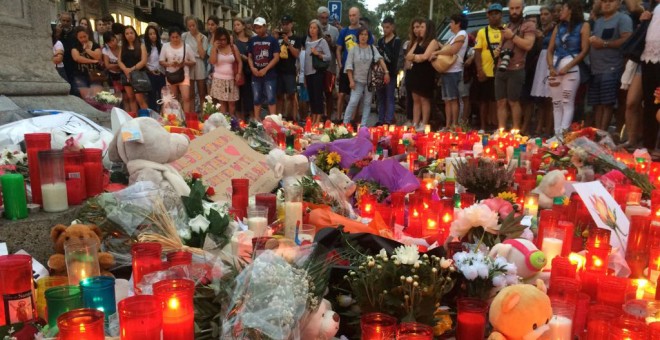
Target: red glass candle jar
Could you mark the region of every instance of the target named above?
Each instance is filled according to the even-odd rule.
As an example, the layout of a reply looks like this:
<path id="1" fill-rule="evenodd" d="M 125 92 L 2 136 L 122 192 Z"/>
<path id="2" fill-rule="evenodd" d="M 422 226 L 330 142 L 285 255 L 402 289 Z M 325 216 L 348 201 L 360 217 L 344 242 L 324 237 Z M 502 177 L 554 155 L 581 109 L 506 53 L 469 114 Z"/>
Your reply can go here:
<path id="1" fill-rule="evenodd" d="M 488 309 L 488 303 L 480 299 L 468 298 L 459 298 L 457 302 L 457 339 L 484 339 L 486 322 L 486 313 Z"/>
<path id="2" fill-rule="evenodd" d="M 552 263 L 550 280 L 551 278 L 551 286 L 554 279 L 559 278 L 566 278 L 575 279 L 577 271 L 577 264 L 572 264 L 568 257 L 557 256 L 553 259 Z"/>
<path id="3" fill-rule="evenodd" d="M 33 294 L 32 259 L 29 255 L 6 255 L 0 256 L 0 292 L 4 302 L 0 304 L 0 326 L 9 325 L 21 322 L 26 322 L 35 318 L 35 308 Z M 10 311 L 6 310 L 9 305 Z"/>
<path id="4" fill-rule="evenodd" d="M 650 216 L 632 215 L 630 221 L 630 228 L 629 230 L 625 256 L 626 260 L 630 267 L 631 271 L 631 277 L 636 278 L 643 276 L 643 271 L 647 264 L 649 256 L 648 241 L 650 225 Z"/>
<path id="5" fill-rule="evenodd" d="M 587 318 L 587 325 L 586 340 L 601 340 L 608 339 L 610 324 L 614 321 L 619 318 L 622 313 L 621 308 L 615 308 L 607 305 L 597 304 L 589 307 Z"/>
<path id="6" fill-rule="evenodd" d="M 171 252 L 166 255 L 167 259 L 167 261 L 170 267 L 179 266 L 179 265 L 186 266 L 192 265 L 192 253 L 185 251 L 174 251 L 176 252 Z"/>
<path id="7" fill-rule="evenodd" d="M 573 302 L 577 301 L 578 294 L 580 293 L 580 283 L 577 279 L 573 278 L 563 277 L 557 277 L 553 278 L 551 275 L 550 288 L 548 294 L 551 298 L 565 301 L 569 301 Z"/>
<path id="8" fill-rule="evenodd" d="M 394 317 L 381 313 L 371 313 L 362 315 L 360 319 L 361 337 L 364 340 L 389 340 L 395 338 L 397 329 L 397 321 Z"/>
<path id="9" fill-rule="evenodd" d="M 444 196 L 447 197 L 453 197 L 453 196 L 455 192 L 455 181 L 447 180 L 445 180 L 444 185 Z"/>
<path id="10" fill-rule="evenodd" d="M 625 184 L 620 184 L 615 187 L 613 195 L 614 200 L 620 205 L 625 205 L 627 201 L 627 197 L 630 189 L 630 186 Z"/>
<path id="11" fill-rule="evenodd" d="M 550 230 L 556 226 L 557 222 L 557 214 L 552 210 L 541 210 L 538 225 L 537 241 L 536 244 L 539 249 L 541 248 L 544 236 L 545 230 Z"/>
<path id="12" fill-rule="evenodd" d="M 589 231 L 589 235 L 587 241 L 587 247 L 592 246 L 596 248 L 601 247 L 605 245 L 609 245 L 610 241 L 611 231 L 607 229 L 599 228 L 590 228 Z"/>
<path id="13" fill-rule="evenodd" d="M 30 183 L 32 190 L 32 202 L 36 204 L 42 204 L 41 188 L 40 173 L 39 169 L 38 152 L 51 149 L 51 137 L 50 133 L 29 133 L 24 135 L 26 146 L 26 150 L 28 161 L 28 165 L 30 177 Z"/>
<path id="14" fill-rule="evenodd" d="M 461 208 L 466 208 L 472 206 L 476 201 L 476 196 L 475 194 L 464 192 L 466 193 L 461 193 L 460 196 Z"/>
<path id="15" fill-rule="evenodd" d="M 140 294 L 140 290 L 138 286 L 145 275 L 162 269 L 162 259 L 161 261 L 162 246 L 160 243 L 152 242 L 141 242 L 133 244 L 131 249 L 132 259 L 133 281 L 136 294 Z"/>
<path id="16" fill-rule="evenodd" d="M 583 271 L 580 276 L 581 280 L 582 288 L 582 292 L 588 294 L 592 301 L 596 299 L 598 286 L 599 281 L 605 276 L 602 272 L 594 271 Z"/>
<path id="17" fill-rule="evenodd" d="M 66 182 L 68 205 L 79 205 L 87 198 L 86 187 L 85 172 L 83 164 L 83 158 L 81 152 L 64 152 L 64 158 L 65 178 Z"/>
<path id="18" fill-rule="evenodd" d="M 397 333 L 396 340 L 433 340 L 433 328 L 427 325 L 419 323 L 413 322 L 405 322 L 400 324 Z"/>
<path id="19" fill-rule="evenodd" d="M 648 277 L 651 282 L 656 282 L 660 276 L 660 245 L 655 245 L 650 248 L 648 267 Z"/>
<path id="20" fill-rule="evenodd" d="M 255 195 L 255 206 L 262 206 L 268 208 L 268 217 L 267 217 L 269 225 L 274 222 L 277 216 L 277 199 L 275 194 L 269 193 L 260 193 Z"/>
<path id="21" fill-rule="evenodd" d="M 105 340 L 104 327 L 104 313 L 95 309 L 75 309 L 59 316 L 57 320 L 57 324 L 59 331 L 58 340 Z"/>
<path id="22" fill-rule="evenodd" d="M 582 337 L 586 327 L 586 322 L 590 304 L 590 296 L 584 293 L 579 293 L 577 298 L 574 317 L 573 322 L 573 337 L 581 339 L 584 337 Z"/>
<path id="23" fill-rule="evenodd" d="M 598 282 L 597 293 L 597 302 L 619 308 L 625 303 L 625 295 L 628 285 L 628 280 L 625 278 L 621 278 L 614 276 L 605 276 Z"/>
<path id="24" fill-rule="evenodd" d="M 92 197 L 102 193 L 104 187 L 103 182 L 104 174 L 104 170 L 102 162 L 102 149 L 90 148 L 86 148 L 81 151 L 83 156 L 83 162 L 85 177 L 85 184 L 87 196 Z"/>
<path id="25" fill-rule="evenodd" d="M 405 193 L 401 192 L 393 192 L 390 197 L 391 199 L 391 206 L 394 223 L 401 225 L 404 225 L 405 221 Z"/>
<path id="26" fill-rule="evenodd" d="M 585 267 L 587 270 L 596 271 L 603 273 L 607 272 L 607 270 L 609 263 L 609 254 L 612 247 L 608 244 L 602 245 L 597 248 L 593 245 L 587 244 L 586 261 Z"/>
<path id="27" fill-rule="evenodd" d="M 377 204 L 376 200 L 372 195 L 368 194 L 363 194 L 360 198 L 360 215 L 365 218 L 373 218 L 374 216 L 376 205 Z"/>
<path id="28" fill-rule="evenodd" d="M 138 295 L 123 299 L 118 304 L 118 308 L 120 335 L 120 340 L 160 340 L 163 320 L 162 315 L 162 307 L 160 301 L 154 295 Z"/>
<path id="29" fill-rule="evenodd" d="M 630 317 L 622 316 L 616 320 L 611 324 L 610 329 L 609 340 L 619 340 L 623 339 L 628 340 L 648 340 L 648 335 L 647 326 L 644 321 Z"/>
<path id="30" fill-rule="evenodd" d="M 574 230 L 575 228 L 573 223 L 569 221 L 560 220 L 557 224 L 557 228 L 561 228 L 566 236 L 563 242 L 561 256 L 569 256 L 572 250 L 572 245 Z"/>
<path id="31" fill-rule="evenodd" d="M 232 188 L 232 208 L 237 209 L 236 213 L 236 217 L 241 220 L 247 216 L 247 209 L 249 198 L 249 179 L 241 178 L 235 178 L 231 180 Z"/>
<path id="32" fill-rule="evenodd" d="M 648 325 L 649 339 L 650 340 L 660 340 L 660 322 L 653 322 Z"/>
<path id="33" fill-rule="evenodd" d="M 408 224 L 406 230 L 405 228 L 407 234 L 413 237 L 422 237 L 422 211 L 420 205 L 414 205 L 416 206 L 411 206 L 409 211 L 408 218 Z"/>
<path id="34" fill-rule="evenodd" d="M 185 279 L 168 279 L 157 282 L 153 286 L 154 295 L 159 299 L 162 305 L 163 325 L 163 339 L 170 339 L 183 340 L 194 339 L 194 314 L 193 297 L 195 286 L 193 281 Z"/>

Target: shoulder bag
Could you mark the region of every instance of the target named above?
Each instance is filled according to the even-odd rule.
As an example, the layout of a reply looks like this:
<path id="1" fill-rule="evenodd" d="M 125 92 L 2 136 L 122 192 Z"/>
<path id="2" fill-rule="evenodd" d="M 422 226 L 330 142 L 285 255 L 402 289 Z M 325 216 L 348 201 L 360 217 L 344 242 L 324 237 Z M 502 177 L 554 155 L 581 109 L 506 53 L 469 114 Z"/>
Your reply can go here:
<path id="1" fill-rule="evenodd" d="M 165 73 L 166 77 L 167 80 L 170 85 L 175 85 L 180 83 L 184 81 L 185 79 L 185 72 L 184 67 L 185 69 L 186 51 L 186 44 L 187 43 L 183 42 L 183 62 L 182 60 L 183 65 L 177 70 L 173 72 L 166 71 Z"/>
<path id="2" fill-rule="evenodd" d="M 624 58 L 629 59 L 637 63 L 640 63 L 642 54 L 645 48 L 645 44 L 646 36 L 650 22 L 650 20 L 646 20 L 641 22 L 641 23 L 626 41 L 622 44 L 621 49 L 624 53 L 623 54 Z"/>
<path id="3" fill-rule="evenodd" d="M 435 60 L 433 60 L 432 65 L 436 71 L 440 73 L 444 73 L 448 71 L 451 67 L 457 60 L 458 58 L 456 54 L 449 55 L 445 55 L 441 54 L 442 55 L 437 55 Z M 444 51 L 448 50 L 451 46 L 451 44 L 446 44 L 440 51 Z"/>
<path id="4" fill-rule="evenodd" d="M 239 59 L 234 61 L 233 65 L 233 72 L 235 76 L 238 73 L 239 65 L 238 63 L 242 63 L 242 61 L 240 58 L 240 52 L 239 52 L 234 44 L 231 45 L 232 55 L 235 51 L 239 56 Z M 244 85 L 245 83 L 245 76 L 242 74 L 240 74 L 240 77 L 238 81 L 236 81 L 236 86 L 240 87 Z"/>
<path id="5" fill-rule="evenodd" d="M 370 44 L 371 55 L 372 53 L 372 59 L 368 73 L 368 89 L 371 93 L 374 89 L 375 90 L 379 89 L 385 86 L 384 78 L 387 70 L 383 70 L 380 64 L 375 61 L 374 47 Z"/>
<path id="6" fill-rule="evenodd" d="M 152 88 L 149 78 L 145 70 L 135 70 L 130 73 L 130 84 L 133 89 L 134 93 L 147 93 L 151 92 Z"/>

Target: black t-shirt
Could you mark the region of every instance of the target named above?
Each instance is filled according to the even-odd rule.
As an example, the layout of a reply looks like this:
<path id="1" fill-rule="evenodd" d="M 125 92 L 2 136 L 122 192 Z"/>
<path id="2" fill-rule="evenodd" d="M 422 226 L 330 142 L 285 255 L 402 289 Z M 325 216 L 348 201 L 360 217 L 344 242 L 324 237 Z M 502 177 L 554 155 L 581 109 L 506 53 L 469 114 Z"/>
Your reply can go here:
<path id="1" fill-rule="evenodd" d="M 283 39 L 281 38 L 278 40 L 280 48 L 280 59 L 277 66 L 278 73 L 283 74 L 296 75 L 297 73 L 296 64 L 297 58 L 293 57 L 293 56 L 285 45 Z M 304 38 L 293 35 L 289 37 L 289 42 L 293 47 L 299 51 L 301 50 Z"/>
<path id="2" fill-rule="evenodd" d="M 385 42 L 385 38 L 381 37 L 377 42 L 377 48 L 379 52 L 383 57 L 388 69 L 388 71 L 391 76 L 395 76 L 398 72 L 397 71 L 398 65 L 399 53 L 401 49 L 401 41 L 399 37 L 396 36 L 389 41 L 390 42 Z"/>
<path id="3" fill-rule="evenodd" d="M 89 70 L 98 68 L 98 64 L 75 63 L 76 67 L 74 69 L 74 75 L 79 75 L 83 76 L 88 74 Z M 93 59 L 81 46 L 77 46 L 80 44 L 77 44 L 72 48 L 78 50 L 79 54 L 84 57 L 89 59 Z M 92 50 L 100 49 L 100 46 L 96 42 L 92 42 Z"/>

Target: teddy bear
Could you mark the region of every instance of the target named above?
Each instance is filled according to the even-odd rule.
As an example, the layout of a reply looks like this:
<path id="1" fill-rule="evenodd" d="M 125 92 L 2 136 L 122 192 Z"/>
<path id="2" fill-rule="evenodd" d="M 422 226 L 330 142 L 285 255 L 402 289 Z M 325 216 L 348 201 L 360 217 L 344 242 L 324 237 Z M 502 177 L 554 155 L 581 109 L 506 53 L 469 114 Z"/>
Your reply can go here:
<path id="1" fill-rule="evenodd" d="M 171 188 L 180 196 L 186 196 L 190 195 L 190 189 L 178 171 L 168 164 L 182 157 L 187 152 L 189 143 L 188 137 L 181 134 L 170 133 L 155 120 L 146 116 L 125 121 L 115 135 L 109 146 L 109 157 L 111 161 L 125 163 L 129 173 L 129 185 L 142 181 L 150 181 L 156 184 L 161 188 Z"/>
<path id="2" fill-rule="evenodd" d="M 493 300 L 490 306 L 489 315 L 489 320 L 494 330 L 487 339 L 489 340 L 533 340 L 538 339 L 550 328 L 548 324 L 553 314 L 551 303 L 549 298 L 545 292 L 545 286 L 541 280 L 537 280 L 536 286 L 528 284 L 517 284 L 506 287 L 499 292 Z"/>
<path id="3" fill-rule="evenodd" d="M 543 209 L 551 209 L 553 205 L 553 198 L 564 196 L 566 179 L 564 175 L 565 171 L 559 170 L 552 170 L 545 175 L 539 184 L 532 192 L 539 195 L 539 207 Z"/>
<path id="4" fill-rule="evenodd" d="M 227 129 L 231 129 L 231 125 L 226 116 L 223 113 L 217 112 L 208 117 L 208 119 L 204 122 L 203 129 L 202 128 L 204 134 L 212 131 L 221 126 Z"/>
<path id="5" fill-rule="evenodd" d="M 52 276 L 67 276 L 67 270 L 65 258 L 65 246 L 81 244 L 95 244 L 99 250 L 102 234 L 101 230 L 97 225 L 74 224 L 68 227 L 58 224 L 51 229 L 51 238 L 54 244 L 55 254 L 51 255 L 47 263 Z M 98 259 L 102 276 L 113 276 L 108 270 L 116 264 L 112 254 L 105 252 L 98 252 Z"/>
<path id="6" fill-rule="evenodd" d="M 330 340 L 335 336 L 339 329 L 340 319 L 339 314 L 333 311 L 331 303 L 327 300 L 323 299 L 317 310 L 308 316 L 306 324 L 301 330 L 300 339 L 319 340 Z"/>
<path id="7" fill-rule="evenodd" d="M 306 174 L 309 168 L 309 162 L 306 156 L 302 155 L 295 155 L 291 156 L 286 154 L 283 150 L 277 148 L 270 151 L 266 158 L 266 162 L 273 172 L 276 178 L 281 178 L 283 187 L 297 184 L 300 179 Z"/>
<path id="8" fill-rule="evenodd" d="M 328 188 L 322 188 L 331 196 L 338 200 L 344 210 L 344 213 L 351 218 L 355 218 L 357 217 L 350 202 L 350 199 L 355 192 L 356 188 L 355 182 L 343 172 L 337 168 L 333 168 L 329 170 L 328 179 L 332 185 Z"/>
<path id="9" fill-rule="evenodd" d="M 532 278 L 542 270 L 546 264 L 547 260 L 544 253 L 538 249 L 534 243 L 528 240 L 521 238 L 517 238 L 515 239 L 508 239 L 492 247 L 489 253 L 490 257 L 495 258 L 499 256 L 506 258 L 507 262 L 515 264 L 517 269 L 517 275 L 524 279 L 528 279 Z"/>

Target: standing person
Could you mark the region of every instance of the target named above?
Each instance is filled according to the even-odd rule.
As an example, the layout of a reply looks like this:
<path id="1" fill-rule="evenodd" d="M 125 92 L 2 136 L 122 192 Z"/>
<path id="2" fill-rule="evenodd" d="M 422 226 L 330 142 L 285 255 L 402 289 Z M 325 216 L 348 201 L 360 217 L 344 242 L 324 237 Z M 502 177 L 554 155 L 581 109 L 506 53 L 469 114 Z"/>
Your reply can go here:
<path id="1" fill-rule="evenodd" d="M 338 115 L 341 113 L 333 114 L 334 100 L 333 95 L 335 91 L 335 82 L 337 74 L 337 64 L 336 53 L 332 53 L 330 64 L 325 76 L 324 89 L 326 99 L 325 102 L 325 111 L 328 117 L 333 121 L 341 119 Z M 322 6 L 317 9 L 317 18 L 321 24 L 322 30 L 322 35 L 326 40 L 332 52 L 336 51 L 336 44 L 339 34 L 339 30 L 334 26 L 329 23 L 329 8 Z"/>
<path id="2" fill-rule="evenodd" d="M 85 99 L 94 96 L 102 90 L 102 84 L 98 82 L 92 82 L 89 73 L 90 71 L 99 69 L 100 60 L 102 56 L 100 46 L 96 43 L 89 39 L 87 31 L 84 27 L 80 26 L 74 29 L 73 34 L 76 40 L 71 52 L 75 67 L 73 73 L 73 82 L 75 83 L 81 98 Z"/>
<path id="3" fill-rule="evenodd" d="M 345 71 L 344 67 L 350 50 L 358 45 L 358 37 L 357 33 L 359 28 L 362 27 L 359 22 L 360 16 L 360 10 L 356 7 L 351 7 L 348 12 L 350 25 L 341 30 L 337 39 L 336 58 L 340 75 L 339 78 L 339 90 L 336 109 L 339 114 L 343 109 L 344 101 L 346 96 L 350 96 L 351 89 L 347 73 Z M 369 45 L 373 44 L 373 38 L 370 34 L 368 43 Z M 364 105 L 369 106 L 369 104 Z"/>
<path id="4" fill-rule="evenodd" d="M 116 95 L 123 93 L 123 87 L 121 83 L 121 75 L 122 71 L 119 66 L 118 62 L 119 62 L 118 56 L 120 55 L 121 49 L 117 40 L 112 32 L 105 32 L 103 35 L 106 43 L 102 50 L 103 59 L 103 63 L 108 73 L 109 83 L 113 88 Z"/>
<path id="5" fill-rule="evenodd" d="M 207 56 L 206 52 L 208 47 L 208 38 L 200 32 L 196 18 L 192 16 L 187 16 L 185 21 L 188 32 L 183 33 L 182 38 L 183 42 L 189 46 L 195 57 L 196 64 L 190 67 L 190 78 L 191 82 L 190 87 L 190 94 L 192 106 L 192 110 L 190 113 L 196 110 L 196 99 L 199 100 L 200 107 L 202 107 L 207 94 L 206 80 L 207 76 L 206 69 L 206 62 L 205 60 Z M 197 98 L 195 96 L 195 87 L 196 89 Z"/>
<path id="6" fill-rule="evenodd" d="M 94 37 L 94 32 L 92 29 L 89 19 L 87 17 L 83 17 L 78 20 L 78 26 L 83 27 L 84 27 L 88 35 L 89 39 L 95 42 L 97 42 L 95 38 Z"/>
<path id="7" fill-rule="evenodd" d="M 212 15 L 207 19 L 206 24 L 207 38 L 209 43 L 207 45 L 206 55 L 210 57 L 211 51 L 213 47 L 214 36 L 216 31 L 220 26 L 220 20 L 218 16 Z M 209 89 L 212 84 L 213 72 L 214 72 L 213 68 L 213 64 L 208 59 L 207 62 L 206 68 L 207 76 L 207 86 Z"/>
<path id="8" fill-rule="evenodd" d="M 474 91 L 480 94 L 480 112 L 481 130 L 485 130 L 490 126 L 496 124 L 495 79 L 495 61 L 497 57 L 494 52 L 499 48 L 502 41 L 501 27 L 502 13 L 502 6 L 498 3 L 494 3 L 489 6 L 487 13 L 488 21 L 488 26 L 478 31 L 475 46 L 475 63 L 477 70 L 477 81 L 475 85 Z"/>
<path id="9" fill-rule="evenodd" d="M 242 62 L 237 63 L 238 68 L 234 70 L 234 64 L 236 60 L 240 61 L 240 54 L 237 48 L 231 43 L 231 39 L 228 31 L 221 27 L 216 30 L 212 44 L 213 45 L 209 61 L 214 67 L 213 79 L 210 93 L 212 98 L 220 102 L 222 108 L 228 108 L 228 112 L 232 117 L 236 117 L 236 102 L 239 98 L 239 90 L 237 84 L 241 79 L 243 75 L 242 68 Z"/>
<path id="10" fill-rule="evenodd" d="M 119 66 L 123 73 L 122 82 L 126 96 L 126 108 L 128 112 L 133 112 L 137 113 L 138 109 L 146 109 L 148 106 L 143 93 L 135 93 L 131 81 L 132 72 L 141 70 L 147 65 L 147 52 L 145 47 L 141 42 L 135 29 L 131 26 L 126 26 L 124 32 L 124 37 L 118 62 Z"/>
<path id="11" fill-rule="evenodd" d="M 182 41 L 181 34 L 181 29 L 177 26 L 171 26 L 168 32 L 170 41 L 162 46 L 159 58 L 160 65 L 165 68 L 166 72 L 175 72 L 180 69 L 184 69 L 184 79 L 181 83 L 172 84 L 168 81 L 166 76 L 166 84 L 169 88 L 172 95 L 176 98 L 179 92 L 182 100 L 184 113 L 192 112 L 193 108 L 190 93 L 190 85 L 189 68 L 195 66 L 196 62 L 194 52 Z"/>
<path id="12" fill-rule="evenodd" d="M 281 31 L 278 40 L 280 51 L 279 55 L 280 59 L 277 65 L 277 112 L 282 113 L 284 117 L 297 121 L 297 116 L 298 106 L 296 93 L 297 59 L 303 44 L 303 38 L 295 35 L 293 29 L 294 24 L 292 17 L 288 15 L 284 15 L 281 19 L 280 24 Z"/>
<path id="13" fill-rule="evenodd" d="M 304 45 L 298 58 L 298 65 L 299 65 L 297 77 L 297 85 L 298 107 L 298 116 L 300 122 L 306 121 L 306 117 L 310 117 L 309 94 L 306 86 L 305 85 L 305 69 L 306 51 Z"/>
<path id="14" fill-rule="evenodd" d="M 373 93 L 368 88 L 369 79 L 368 75 L 372 62 L 378 62 L 383 70 L 388 70 L 382 57 L 378 52 L 369 42 L 371 34 L 366 27 L 361 27 L 357 30 L 358 38 L 358 45 L 350 50 L 345 65 L 345 71 L 349 79 L 349 85 L 351 89 L 351 96 L 342 122 L 346 125 L 350 123 L 353 115 L 357 109 L 361 99 L 364 101 L 361 124 L 363 126 L 367 126 L 370 112 L 370 105 Z M 384 81 L 386 85 L 390 82 L 389 72 L 385 71 L 385 76 Z"/>
<path id="15" fill-rule="evenodd" d="M 594 109 L 595 127 L 604 130 L 608 128 L 617 99 L 621 76 L 624 68 L 624 59 L 620 46 L 625 42 L 632 32 L 632 19 L 627 15 L 619 12 L 621 0 L 601 0 L 601 7 L 602 16 L 595 20 L 592 35 L 589 39 L 591 44 L 591 50 L 590 57 L 592 78 L 587 93 L 588 102 Z"/>
<path id="16" fill-rule="evenodd" d="M 64 60 L 64 48 L 62 42 L 58 40 L 53 41 L 53 46 L 52 50 L 53 54 L 52 62 L 54 63 L 56 70 L 61 77 L 68 82 L 68 81 L 64 67 L 63 58 Z"/>
<path id="17" fill-rule="evenodd" d="M 94 40 L 101 46 L 105 46 L 104 34 L 107 30 L 105 22 L 100 18 L 95 21 L 95 30 L 93 33 Z"/>
<path id="18" fill-rule="evenodd" d="M 252 75 L 251 70 L 248 64 L 248 42 L 253 33 L 247 29 L 245 22 L 241 19 L 234 19 L 233 21 L 234 43 L 238 49 L 241 57 L 242 62 L 243 78 L 244 78 L 243 85 L 239 86 L 239 102 L 237 106 L 237 116 L 247 120 L 252 113 L 254 104 L 253 101 L 252 84 L 251 86 Z"/>
<path id="19" fill-rule="evenodd" d="M 413 102 L 413 126 L 418 131 L 422 131 L 429 121 L 431 109 L 431 102 L 435 87 L 435 78 L 436 72 L 431 64 L 430 60 L 434 52 L 439 48 L 439 44 L 434 37 L 435 31 L 435 27 L 432 21 L 421 19 L 416 19 L 413 21 L 419 23 L 419 27 L 416 33 L 415 41 L 412 42 L 406 54 L 406 60 L 412 62 L 407 81 L 412 94 Z"/>
<path id="20" fill-rule="evenodd" d="M 309 25 L 308 30 L 308 37 L 305 44 L 305 57 L 303 66 L 305 77 L 305 83 L 309 97 L 309 101 L 312 115 L 312 123 L 317 124 L 321 122 L 321 117 L 325 115 L 324 104 L 324 87 L 325 71 L 313 69 L 313 58 L 319 58 L 327 62 L 331 61 L 332 55 L 328 42 L 321 36 L 322 32 L 321 23 L 317 20 L 312 20 Z"/>
<path id="21" fill-rule="evenodd" d="M 456 55 L 457 59 L 448 70 L 440 75 L 442 82 L 442 98 L 445 102 L 446 130 L 458 124 L 459 108 L 459 102 L 460 98 L 459 87 L 463 77 L 463 70 L 464 58 L 467 47 L 467 32 L 461 28 L 463 19 L 462 14 L 455 14 L 450 17 L 450 29 L 453 34 L 451 39 L 446 44 L 451 47 L 434 52 L 433 55 L 435 57 L 439 55 Z"/>
<path id="22" fill-rule="evenodd" d="M 584 22 L 582 6 L 578 0 L 571 0 L 564 4 L 560 14 L 560 21 L 553 31 L 547 51 L 546 62 L 549 72 L 548 84 L 552 98 L 555 135 L 560 136 L 563 130 L 568 129 L 572 121 L 575 108 L 575 96 L 580 83 L 579 65 L 589 52 L 589 41 L 590 27 L 588 23 Z"/>
<path id="23" fill-rule="evenodd" d="M 73 33 L 72 19 L 69 13 L 65 12 L 60 14 L 59 18 L 59 22 L 54 29 L 53 34 L 53 40 L 55 41 L 59 40 L 62 44 L 64 52 L 63 57 L 64 70 L 66 75 L 67 80 L 71 86 L 70 90 L 70 94 L 79 96 L 78 90 L 73 80 L 74 72 L 76 65 L 72 57 L 72 50 L 75 43 L 76 39 Z"/>
<path id="24" fill-rule="evenodd" d="M 549 6 L 543 6 L 540 11 L 540 27 L 536 33 L 536 38 L 542 42 L 538 60 L 536 66 L 531 92 L 531 96 L 537 100 L 538 112 L 538 121 L 535 133 L 537 135 L 544 134 L 548 135 L 552 132 L 551 128 L 553 123 L 553 114 L 552 101 L 547 79 L 549 74 L 547 59 L 547 51 L 554 29 L 554 23 L 552 13 L 552 8 Z"/>
<path id="25" fill-rule="evenodd" d="M 258 17 L 254 20 L 253 27 L 257 35 L 251 38 L 248 43 L 248 64 L 251 70 L 252 76 L 252 85 L 254 104 L 254 114 L 253 119 L 256 121 L 261 121 L 260 109 L 263 104 L 268 105 L 269 114 L 276 114 L 276 107 L 277 73 L 275 68 L 279 60 L 280 51 L 278 41 L 267 33 L 266 21 L 263 17 Z"/>
<path id="26" fill-rule="evenodd" d="M 522 13 L 524 6 L 523 0 L 509 0 L 509 24 L 502 31 L 502 44 L 494 51 L 494 55 L 498 60 L 498 67 L 495 74 L 495 97 L 497 104 L 498 125 L 500 129 L 506 129 L 509 108 L 513 118 L 513 129 L 520 130 L 522 121 L 522 113 L 520 101 L 520 97 L 525 79 L 525 68 L 526 54 L 534 46 L 536 28 L 533 22 L 524 20 Z"/>
<path id="27" fill-rule="evenodd" d="M 154 26 L 149 25 L 145 30 L 144 35 L 144 45 L 148 55 L 146 67 L 147 67 L 147 73 L 150 80 L 152 90 L 149 94 L 148 101 L 148 107 L 159 113 L 159 107 L 158 100 L 160 100 L 162 95 L 161 93 L 162 89 L 165 85 L 165 76 L 159 61 L 160 53 L 162 50 L 162 43 L 161 43 L 159 30 Z"/>
<path id="28" fill-rule="evenodd" d="M 377 47 L 379 52 L 383 57 L 389 73 L 392 77 L 398 75 L 398 67 L 399 55 L 401 48 L 401 39 L 396 35 L 394 19 L 389 16 L 384 18 L 382 25 L 383 35 L 377 42 Z M 377 90 L 378 125 L 387 124 L 392 124 L 394 121 L 395 99 L 396 81 L 391 81 L 388 85 Z"/>
<path id="29" fill-rule="evenodd" d="M 660 109 L 660 105 L 655 102 L 654 93 L 660 85 L 660 44 L 660 7 L 657 0 L 652 2 L 651 11 L 646 11 L 640 16 L 640 20 L 651 20 L 645 40 L 645 47 L 641 56 L 642 78 L 642 85 L 644 105 L 644 111 L 642 119 L 644 128 L 643 138 L 644 146 L 650 150 L 655 150 L 657 141 L 658 129 L 658 118 L 657 114 Z M 656 150 L 651 154 L 655 157 L 659 156 Z"/>

